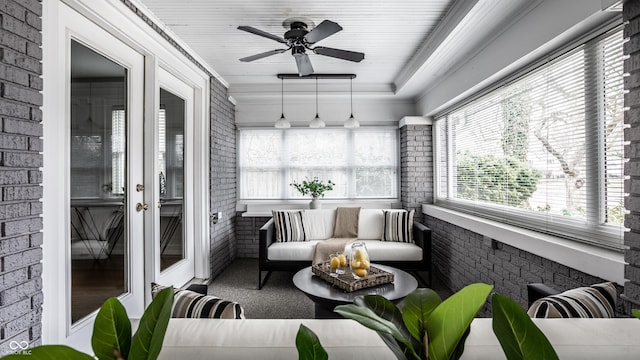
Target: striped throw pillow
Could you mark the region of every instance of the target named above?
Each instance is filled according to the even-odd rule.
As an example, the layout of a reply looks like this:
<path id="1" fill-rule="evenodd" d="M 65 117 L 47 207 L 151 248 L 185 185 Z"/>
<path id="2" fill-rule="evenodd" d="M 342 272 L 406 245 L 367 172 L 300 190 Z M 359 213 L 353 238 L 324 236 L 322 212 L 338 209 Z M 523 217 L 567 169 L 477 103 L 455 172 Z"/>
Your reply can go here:
<path id="1" fill-rule="evenodd" d="M 403 210 L 383 210 L 383 226 L 382 241 L 392 241 L 399 242 L 414 243 L 413 234 L 413 222 L 415 210 L 409 210 L 411 211 Z"/>
<path id="2" fill-rule="evenodd" d="M 282 242 L 306 241 L 302 218 L 302 211 L 276 211 L 272 211 L 276 232 L 276 241 Z"/>
<path id="3" fill-rule="evenodd" d="M 615 310 L 617 295 L 617 291 L 615 285 L 610 282 L 588 286 L 569 290 L 557 295 L 553 295 L 536 300 L 531 306 L 528 311 L 528 315 L 533 318 L 610 318 L 615 317 Z"/>
<path id="4" fill-rule="evenodd" d="M 238 303 L 224 300 L 208 295 L 203 295 L 194 291 L 186 290 L 174 289 L 174 300 L 171 318 L 204 318 L 227 319 L 245 319 L 244 310 Z M 165 287 L 158 284 L 152 283 L 152 297 L 154 297 Z"/>

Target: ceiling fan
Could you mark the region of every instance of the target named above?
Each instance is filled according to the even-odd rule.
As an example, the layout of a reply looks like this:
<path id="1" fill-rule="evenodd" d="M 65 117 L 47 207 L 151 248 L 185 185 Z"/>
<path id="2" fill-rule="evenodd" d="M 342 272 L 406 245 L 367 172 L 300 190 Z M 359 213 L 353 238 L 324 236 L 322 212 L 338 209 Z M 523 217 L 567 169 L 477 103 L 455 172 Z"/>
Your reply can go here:
<path id="1" fill-rule="evenodd" d="M 271 39 L 286 45 L 287 49 L 277 49 L 238 59 L 243 62 L 250 62 L 290 50 L 296 61 L 299 75 L 304 76 L 312 74 L 314 70 L 307 54 L 305 50 L 310 50 L 317 54 L 336 58 L 356 62 L 361 62 L 364 58 L 364 53 L 332 48 L 320 46 L 311 47 L 312 45 L 334 34 L 343 29 L 339 24 L 329 20 L 325 20 L 311 30 L 308 30 L 309 25 L 313 26 L 313 22 L 309 19 L 296 17 L 287 19 L 283 22 L 283 26 L 289 29 L 284 34 L 284 38 L 250 26 L 238 26 L 238 29 L 257 35 Z"/>

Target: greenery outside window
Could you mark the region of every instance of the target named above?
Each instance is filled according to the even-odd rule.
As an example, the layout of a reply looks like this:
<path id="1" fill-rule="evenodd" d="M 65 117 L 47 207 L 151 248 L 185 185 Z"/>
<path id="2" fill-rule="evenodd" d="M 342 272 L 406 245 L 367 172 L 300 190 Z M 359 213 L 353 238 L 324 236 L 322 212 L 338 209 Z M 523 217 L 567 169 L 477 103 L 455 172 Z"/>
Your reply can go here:
<path id="1" fill-rule="evenodd" d="M 317 177 L 322 180 L 332 180 L 336 185 L 333 190 L 326 193 L 324 199 L 396 199 L 398 191 L 398 131 L 394 128 L 377 128 L 337 129 L 239 129 L 239 150 L 238 154 L 240 191 L 240 200 L 279 199 L 303 199 L 302 195 L 288 184 L 294 181 L 301 181 L 307 178 Z"/>
<path id="2" fill-rule="evenodd" d="M 463 104 L 436 116 L 434 145 L 436 164 L 436 201 L 439 205 L 531 229 L 621 250 L 624 218 L 623 59 L 623 33 L 618 29 L 599 36 L 532 70 L 514 77 L 510 81 Z"/>

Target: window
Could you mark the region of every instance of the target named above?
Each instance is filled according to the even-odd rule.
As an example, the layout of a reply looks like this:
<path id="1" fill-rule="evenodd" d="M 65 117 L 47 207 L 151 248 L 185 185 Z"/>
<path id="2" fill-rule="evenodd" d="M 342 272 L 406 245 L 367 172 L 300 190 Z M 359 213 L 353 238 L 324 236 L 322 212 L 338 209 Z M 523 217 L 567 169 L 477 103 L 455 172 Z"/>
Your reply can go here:
<path id="1" fill-rule="evenodd" d="M 245 200 L 252 199 L 298 199 L 303 197 L 289 185 L 293 181 L 299 181 L 316 176 L 323 180 L 332 180 L 336 185 L 333 190 L 325 194 L 325 198 L 333 199 L 384 198 L 396 198 L 398 183 L 398 131 L 393 128 L 361 128 L 357 129 L 244 129 L 239 131 L 240 198 Z"/>
<path id="2" fill-rule="evenodd" d="M 624 216 L 623 93 L 623 32 L 618 30 L 589 41 L 549 62 L 436 117 L 436 150 L 437 178 L 436 201 L 443 206 L 540 231 L 614 248 L 621 249 Z"/>

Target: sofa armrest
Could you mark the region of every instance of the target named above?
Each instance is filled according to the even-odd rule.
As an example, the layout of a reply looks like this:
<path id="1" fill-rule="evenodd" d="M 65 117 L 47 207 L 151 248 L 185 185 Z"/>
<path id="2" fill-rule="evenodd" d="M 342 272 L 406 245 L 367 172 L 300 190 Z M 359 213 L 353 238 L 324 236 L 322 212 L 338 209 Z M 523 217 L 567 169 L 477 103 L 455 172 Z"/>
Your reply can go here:
<path id="1" fill-rule="evenodd" d="M 275 224 L 273 218 L 270 218 L 259 230 L 259 263 L 262 267 L 262 265 L 266 264 L 267 258 L 267 249 L 275 240 Z"/>
<path id="2" fill-rule="evenodd" d="M 414 221 L 413 231 L 413 235 L 414 241 L 417 245 L 421 247 L 423 252 L 423 262 L 429 266 L 430 266 L 431 262 L 431 230 L 426 226 L 418 221 Z"/>
<path id="3" fill-rule="evenodd" d="M 559 294 L 562 291 L 560 291 L 549 286 L 541 283 L 531 283 L 527 285 L 527 289 L 529 306 L 531 306 L 535 301 L 539 299 L 547 296 Z"/>

